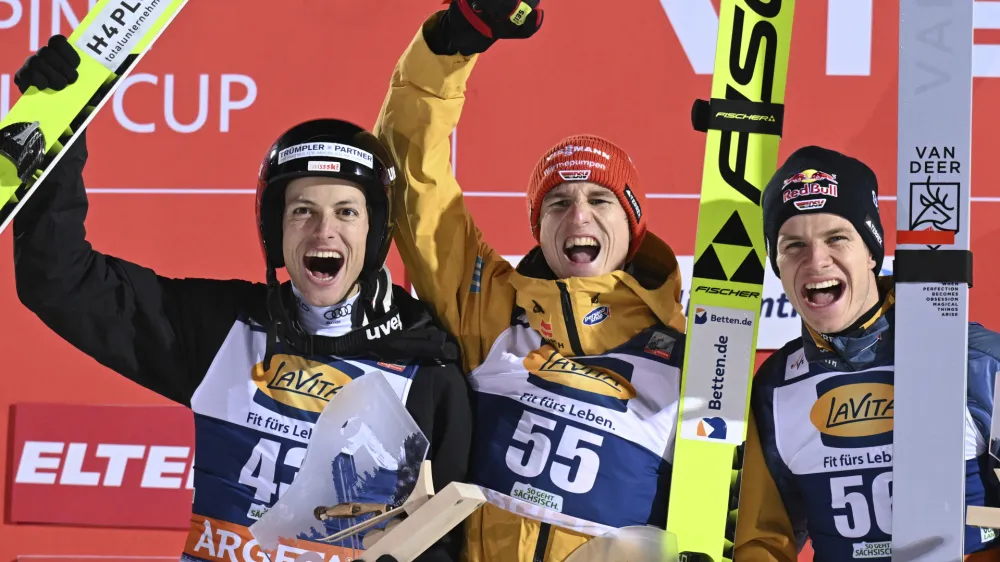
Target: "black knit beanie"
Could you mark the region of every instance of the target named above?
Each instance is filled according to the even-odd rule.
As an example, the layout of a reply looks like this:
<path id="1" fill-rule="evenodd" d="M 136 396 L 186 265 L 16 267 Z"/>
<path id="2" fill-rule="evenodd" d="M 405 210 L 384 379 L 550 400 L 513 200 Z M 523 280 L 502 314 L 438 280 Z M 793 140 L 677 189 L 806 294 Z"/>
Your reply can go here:
<path id="1" fill-rule="evenodd" d="M 815 146 L 807 146 L 793 152 L 772 177 L 765 188 L 762 201 L 765 240 L 769 257 L 775 274 L 780 276 L 776 261 L 778 232 L 785 221 L 796 215 L 810 213 L 829 213 L 838 215 L 851 222 L 869 249 L 875 262 L 874 272 L 879 275 L 884 257 L 884 233 L 880 220 L 877 197 L 878 193 L 877 179 L 873 171 L 861 161 L 835 151 Z"/>

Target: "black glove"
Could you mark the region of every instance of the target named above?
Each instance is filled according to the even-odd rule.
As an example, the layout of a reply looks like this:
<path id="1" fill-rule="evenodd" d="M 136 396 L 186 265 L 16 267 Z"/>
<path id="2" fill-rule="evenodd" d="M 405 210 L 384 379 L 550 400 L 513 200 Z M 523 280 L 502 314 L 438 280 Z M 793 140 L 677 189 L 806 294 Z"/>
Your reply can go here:
<path id="1" fill-rule="evenodd" d="M 42 47 L 34 54 L 28 57 L 24 64 L 16 73 L 14 77 L 14 82 L 22 94 L 30 87 L 34 86 L 41 90 L 46 88 L 58 91 L 75 82 L 78 78 L 77 69 L 80 63 L 79 55 L 69 43 L 66 37 L 61 35 L 54 35 L 49 40 L 47 45 Z"/>
<path id="2" fill-rule="evenodd" d="M 389 555 L 382 555 L 374 562 L 399 562 L 393 556 Z M 359 559 L 355 562 L 365 562 L 364 559 Z"/>
<path id="3" fill-rule="evenodd" d="M 441 55 L 461 54 L 467 56 L 484 52 L 498 39 L 520 39 L 532 37 L 541 26 L 544 18 L 543 10 L 536 8 L 541 0 L 450 0 L 449 9 L 440 12 L 436 22 L 424 29 L 424 36 L 432 52 Z"/>

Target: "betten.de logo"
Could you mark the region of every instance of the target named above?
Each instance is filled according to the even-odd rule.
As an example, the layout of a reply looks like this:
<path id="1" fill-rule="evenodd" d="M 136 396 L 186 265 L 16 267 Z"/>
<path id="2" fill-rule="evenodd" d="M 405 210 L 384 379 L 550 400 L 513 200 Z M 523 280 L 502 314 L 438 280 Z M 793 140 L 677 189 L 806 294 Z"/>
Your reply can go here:
<path id="1" fill-rule="evenodd" d="M 697 307 L 695 313 L 695 324 L 705 324 L 708 319 L 706 310 L 700 307 Z"/>
<path id="2" fill-rule="evenodd" d="M 702 419 L 698 422 L 697 429 L 697 435 L 700 437 L 707 437 L 711 439 L 717 439 L 722 440 L 726 439 L 727 431 L 727 424 L 721 417 L 707 417 Z"/>

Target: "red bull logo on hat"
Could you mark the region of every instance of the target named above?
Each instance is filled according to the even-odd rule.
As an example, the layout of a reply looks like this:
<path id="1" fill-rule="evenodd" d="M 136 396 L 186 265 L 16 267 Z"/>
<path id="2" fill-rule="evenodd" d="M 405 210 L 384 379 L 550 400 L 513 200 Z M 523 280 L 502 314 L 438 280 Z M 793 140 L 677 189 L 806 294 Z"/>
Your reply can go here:
<path id="1" fill-rule="evenodd" d="M 800 197 L 819 195 L 830 197 L 838 197 L 838 189 L 836 175 L 810 169 L 792 175 L 783 182 L 783 203 L 787 202 Z"/>

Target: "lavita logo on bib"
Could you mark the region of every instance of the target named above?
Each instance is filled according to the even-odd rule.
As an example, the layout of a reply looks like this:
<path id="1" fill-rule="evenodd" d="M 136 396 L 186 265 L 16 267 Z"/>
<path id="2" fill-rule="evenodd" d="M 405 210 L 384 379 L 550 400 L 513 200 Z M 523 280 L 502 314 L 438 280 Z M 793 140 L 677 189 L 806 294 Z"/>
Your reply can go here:
<path id="1" fill-rule="evenodd" d="M 253 401 L 271 410 L 293 419 L 315 422 L 321 412 L 336 393 L 352 380 L 364 373 L 358 368 L 346 362 L 336 362 L 329 364 L 305 358 L 297 355 L 278 354 L 271 358 L 270 369 L 265 369 L 262 362 L 254 365 L 251 371 L 251 379 L 257 388 L 254 394 Z M 261 419 L 260 424 L 269 423 L 269 419 Z M 251 423 L 257 423 L 256 419 Z"/>
<path id="2" fill-rule="evenodd" d="M 822 443 L 828 447 L 849 448 L 873 447 L 892 444 L 894 400 L 893 373 L 888 371 L 871 371 L 860 373 L 853 373 L 835 376 L 817 383 L 816 388 L 817 399 L 810 411 L 810 420 L 819 432 Z"/>
<path id="3" fill-rule="evenodd" d="M 621 412 L 627 411 L 629 400 L 636 398 L 636 390 L 631 382 L 633 365 L 620 359 L 605 357 L 580 357 L 566 358 L 551 346 L 546 344 L 537 350 L 531 352 L 523 359 L 522 364 L 529 374 L 528 382 L 535 386 L 575 400 Z"/>

